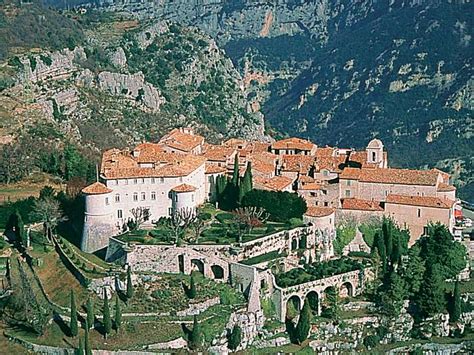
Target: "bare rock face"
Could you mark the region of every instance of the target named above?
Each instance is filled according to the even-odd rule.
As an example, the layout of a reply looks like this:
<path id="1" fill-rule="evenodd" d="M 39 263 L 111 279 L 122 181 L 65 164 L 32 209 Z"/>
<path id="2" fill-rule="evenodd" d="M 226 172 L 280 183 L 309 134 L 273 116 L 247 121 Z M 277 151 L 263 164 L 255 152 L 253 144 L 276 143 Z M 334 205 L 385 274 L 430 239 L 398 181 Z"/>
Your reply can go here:
<path id="1" fill-rule="evenodd" d="M 131 100 L 134 100 L 139 103 L 141 102 L 153 112 L 159 112 L 161 104 L 166 100 L 162 97 L 160 92 L 152 84 L 145 82 L 144 76 L 141 72 L 134 74 L 124 74 L 108 72 L 101 72 L 98 76 L 97 81 L 100 89 L 108 92 L 113 95 L 123 96 Z"/>
<path id="2" fill-rule="evenodd" d="M 114 50 L 113 50 L 109 53 L 109 57 L 112 64 L 116 67 L 121 69 L 126 67 L 127 63 L 127 60 L 126 55 L 122 47 L 118 47 Z"/>

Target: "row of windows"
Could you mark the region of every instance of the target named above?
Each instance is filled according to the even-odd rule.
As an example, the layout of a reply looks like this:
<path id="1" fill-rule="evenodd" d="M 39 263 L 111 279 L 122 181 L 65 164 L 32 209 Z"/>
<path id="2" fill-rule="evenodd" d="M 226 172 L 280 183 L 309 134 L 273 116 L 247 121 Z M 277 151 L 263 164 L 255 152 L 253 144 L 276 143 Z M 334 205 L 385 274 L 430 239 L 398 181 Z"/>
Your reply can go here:
<path id="1" fill-rule="evenodd" d="M 161 184 L 165 182 L 165 178 L 161 177 L 160 178 L 156 178 L 152 177 L 150 180 L 151 184 L 160 183 L 162 183 Z M 145 182 L 145 178 L 136 178 L 130 180 L 133 184 L 144 184 Z M 119 181 L 123 181 L 123 184 L 127 185 L 129 184 L 129 179 L 124 179 L 122 180 L 111 180 L 111 183 L 115 185 L 119 185 Z M 179 182 L 183 182 L 183 178 L 181 177 L 179 177 Z"/>
<path id="2" fill-rule="evenodd" d="M 142 201 L 146 200 L 146 194 L 145 192 L 141 192 L 139 196 L 139 193 L 137 192 L 136 191 L 133 195 L 133 201 L 138 201 L 140 196 L 140 200 Z M 121 197 L 120 194 L 116 194 L 114 197 L 115 202 L 118 203 L 121 201 Z M 158 195 L 154 191 L 150 193 L 150 199 L 152 200 L 156 200 L 156 196 Z M 109 198 L 107 197 L 106 196 L 105 201 L 106 205 L 109 205 Z"/>

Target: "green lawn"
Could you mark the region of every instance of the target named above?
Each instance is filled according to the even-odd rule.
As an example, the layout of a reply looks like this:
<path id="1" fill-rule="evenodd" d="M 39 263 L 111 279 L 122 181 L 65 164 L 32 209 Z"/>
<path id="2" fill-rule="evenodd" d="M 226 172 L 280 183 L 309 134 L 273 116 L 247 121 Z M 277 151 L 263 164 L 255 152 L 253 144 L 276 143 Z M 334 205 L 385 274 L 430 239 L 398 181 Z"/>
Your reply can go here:
<path id="1" fill-rule="evenodd" d="M 254 265 L 268 261 L 274 260 L 280 258 L 282 258 L 288 256 L 284 253 L 281 254 L 277 251 L 274 251 L 254 257 L 239 262 L 245 265 Z"/>

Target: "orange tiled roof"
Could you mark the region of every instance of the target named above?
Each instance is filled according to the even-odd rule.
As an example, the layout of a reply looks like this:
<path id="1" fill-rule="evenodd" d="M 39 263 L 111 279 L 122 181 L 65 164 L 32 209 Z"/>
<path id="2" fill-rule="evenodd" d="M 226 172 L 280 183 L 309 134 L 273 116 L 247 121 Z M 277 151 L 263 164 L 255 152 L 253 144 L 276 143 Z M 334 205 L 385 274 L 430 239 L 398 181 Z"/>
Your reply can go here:
<path id="1" fill-rule="evenodd" d="M 321 185 L 315 182 L 312 182 L 308 183 L 303 183 L 299 188 L 299 190 L 307 191 L 312 190 L 320 190 L 321 186 Z"/>
<path id="2" fill-rule="evenodd" d="M 305 174 L 307 174 L 312 166 L 314 165 L 315 157 L 306 155 L 283 155 L 281 165 L 282 171 L 295 172 L 299 172 Z"/>
<path id="3" fill-rule="evenodd" d="M 258 176 L 255 176 L 253 180 L 254 184 L 255 187 L 267 190 L 277 191 L 281 191 L 283 190 L 293 183 L 293 179 L 283 176 L 275 176 L 271 178 L 266 178 Z"/>
<path id="4" fill-rule="evenodd" d="M 345 155 L 336 155 L 336 148 L 328 147 L 323 148 L 318 148 L 316 152 L 316 158 L 315 160 L 318 171 L 325 170 L 332 172 L 341 172 L 340 165 L 345 163 L 346 157 Z"/>
<path id="5" fill-rule="evenodd" d="M 456 187 L 443 183 L 439 183 L 437 191 L 442 192 L 456 191 Z"/>
<path id="6" fill-rule="evenodd" d="M 252 171 L 261 172 L 259 173 L 267 174 L 271 174 L 275 172 L 275 168 L 274 164 L 270 163 L 268 163 L 258 160 L 253 161 L 252 159 Z"/>
<path id="7" fill-rule="evenodd" d="M 371 211 L 384 211 L 384 209 L 380 201 L 366 200 L 354 198 L 346 198 L 342 200 L 342 209 L 354 210 Z"/>
<path id="8" fill-rule="evenodd" d="M 217 161 L 226 162 L 228 158 L 232 156 L 235 152 L 236 151 L 234 148 L 225 146 L 217 145 L 206 145 L 206 150 L 203 155 L 207 160 L 213 161 Z"/>
<path id="9" fill-rule="evenodd" d="M 299 138 L 293 137 L 291 138 L 283 139 L 275 142 L 271 145 L 272 149 L 293 149 L 309 151 L 313 149 L 315 146 L 315 144 L 307 140 Z"/>
<path id="10" fill-rule="evenodd" d="M 301 184 L 307 183 L 311 183 L 315 182 L 315 179 L 309 176 L 305 175 L 300 175 L 298 178 L 298 182 L 303 183 Z"/>
<path id="11" fill-rule="evenodd" d="M 315 207 L 311 206 L 313 207 L 308 207 L 307 210 L 304 215 L 311 217 L 323 217 L 328 216 L 334 213 L 335 211 L 335 209 L 334 208 L 326 207 Z"/>
<path id="12" fill-rule="evenodd" d="M 112 192 L 112 190 L 107 187 L 103 184 L 99 182 L 96 182 L 82 189 L 82 193 L 90 195 L 95 195 L 104 194 Z"/>
<path id="13" fill-rule="evenodd" d="M 247 145 L 250 143 L 245 140 L 237 138 L 231 138 L 226 141 L 222 144 L 228 147 L 231 147 L 235 149 L 241 149 L 247 147 Z M 238 147 L 243 147 L 241 148 Z"/>
<path id="14" fill-rule="evenodd" d="M 389 194 L 386 199 L 386 203 L 395 204 L 408 205 L 424 207 L 441 208 L 451 208 L 454 203 L 454 201 L 443 199 L 437 197 L 421 196 L 407 196 L 403 195 Z"/>
<path id="15" fill-rule="evenodd" d="M 205 170 L 205 174 L 210 174 L 225 173 L 227 172 L 227 168 L 216 165 L 217 164 L 206 163 Z"/>
<path id="16" fill-rule="evenodd" d="M 154 143 L 142 143 L 135 147 L 134 152 L 138 153 L 138 157 L 135 159 L 140 163 L 148 163 L 155 162 L 158 155 L 164 152 L 162 146 L 158 144 Z"/>
<path id="17" fill-rule="evenodd" d="M 438 173 L 432 170 L 415 170 L 405 169 L 383 168 L 378 168 L 374 169 L 366 168 L 359 169 L 355 168 L 345 168 L 339 177 L 342 179 L 349 179 L 358 180 L 363 182 L 397 184 L 410 185 L 415 185 L 436 186 L 438 177 Z"/>
<path id="18" fill-rule="evenodd" d="M 196 187 L 193 186 L 188 184 L 181 184 L 171 189 L 172 191 L 180 193 L 183 192 L 192 192 L 196 190 Z"/>
<path id="19" fill-rule="evenodd" d="M 175 128 L 167 134 L 160 139 L 159 143 L 163 144 L 176 149 L 187 152 L 204 143 L 204 138 L 201 136 L 183 132 L 184 131 L 178 128 Z"/>
<path id="20" fill-rule="evenodd" d="M 122 151 L 117 149 L 113 149 L 104 152 L 101 167 L 101 173 L 104 177 L 109 179 L 147 177 L 175 177 L 188 175 L 203 165 L 206 159 L 202 156 L 167 153 L 157 153 L 154 158 L 155 168 L 145 168 L 139 166 L 140 155 L 137 159 L 126 150 Z"/>

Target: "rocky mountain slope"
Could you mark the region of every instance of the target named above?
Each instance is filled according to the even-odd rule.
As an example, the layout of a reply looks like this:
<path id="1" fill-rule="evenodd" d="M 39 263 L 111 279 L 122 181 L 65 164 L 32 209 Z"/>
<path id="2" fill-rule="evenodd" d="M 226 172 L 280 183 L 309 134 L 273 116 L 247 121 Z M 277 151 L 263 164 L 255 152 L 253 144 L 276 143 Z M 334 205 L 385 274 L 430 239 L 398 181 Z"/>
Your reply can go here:
<path id="1" fill-rule="evenodd" d="M 263 116 L 258 109 L 250 105 L 241 77 L 231 61 L 209 36 L 197 29 L 162 21 L 134 21 L 107 15 L 85 14 L 74 14 L 74 21 L 81 39 L 55 51 L 56 45 L 43 45 L 42 36 L 32 36 L 27 45 L 17 46 L 3 42 L 4 53 L 8 53 L 8 60 L 0 65 L 0 142 L 4 144 L 23 145 L 25 150 L 33 144 L 38 149 L 33 152 L 33 160 L 43 162 L 66 142 L 72 142 L 92 157 L 100 150 L 116 146 L 128 146 L 144 140 L 156 140 L 171 127 L 190 124 L 211 141 L 233 136 L 263 138 Z M 39 7 L 22 7 L 16 13 L 29 13 L 33 17 L 38 16 Z M 8 20 L 7 25 L 18 22 L 15 12 L 3 11 Z"/>
<path id="2" fill-rule="evenodd" d="M 262 0 L 202 1 L 179 0 L 169 1 L 125 1 L 104 0 L 99 2 L 104 10 L 131 14 L 138 18 L 160 18 L 198 27 L 216 39 L 240 70 L 254 107 L 261 107 L 269 123 L 281 132 L 312 138 L 321 145 L 332 144 L 362 148 L 373 135 L 381 138 L 390 152 L 392 164 L 400 166 L 435 166 L 452 171 L 463 197 L 474 199 L 473 168 L 473 121 L 472 16 L 474 3 L 462 0 L 452 1 L 300 0 L 287 0 L 272 2 Z"/>

